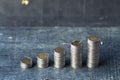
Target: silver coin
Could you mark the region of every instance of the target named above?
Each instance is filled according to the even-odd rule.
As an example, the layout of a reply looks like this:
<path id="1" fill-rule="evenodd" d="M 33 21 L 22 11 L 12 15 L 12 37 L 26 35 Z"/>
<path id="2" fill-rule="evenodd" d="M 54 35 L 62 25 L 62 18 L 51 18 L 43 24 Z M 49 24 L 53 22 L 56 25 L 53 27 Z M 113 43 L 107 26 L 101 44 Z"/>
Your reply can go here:
<path id="1" fill-rule="evenodd" d="M 88 68 L 94 68 L 98 66 L 99 64 L 100 48 L 100 38 L 97 36 L 90 36 L 88 39 L 88 51 L 87 60 L 87 64 Z"/>
<path id="2" fill-rule="evenodd" d="M 88 44 L 91 45 L 100 45 L 100 38 L 98 36 L 94 35 L 92 37 L 91 35 L 88 39 Z"/>
<path id="3" fill-rule="evenodd" d="M 58 47 L 54 49 L 54 67 L 57 68 L 61 68 L 65 66 L 66 54 L 65 49 L 61 47 Z"/>
<path id="4" fill-rule="evenodd" d="M 73 41 L 71 44 L 71 50 L 70 48 L 71 52 L 70 50 L 71 54 L 71 67 L 75 69 L 82 67 L 82 56 L 83 46 L 81 41 L 75 40 L 77 41 Z"/>
<path id="5" fill-rule="evenodd" d="M 42 53 L 38 55 L 37 60 L 37 66 L 40 68 L 44 68 L 48 67 L 49 61 L 49 55 L 46 53 Z"/>
<path id="6" fill-rule="evenodd" d="M 24 57 L 20 62 L 21 69 L 22 67 L 24 69 L 32 67 L 32 63 L 33 65 L 32 60 L 30 57 Z"/>
<path id="7" fill-rule="evenodd" d="M 65 56 L 66 55 L 65 50 L 63 47 L 58 47 L 54 49 L 54 56 L 59 57 Z"/>

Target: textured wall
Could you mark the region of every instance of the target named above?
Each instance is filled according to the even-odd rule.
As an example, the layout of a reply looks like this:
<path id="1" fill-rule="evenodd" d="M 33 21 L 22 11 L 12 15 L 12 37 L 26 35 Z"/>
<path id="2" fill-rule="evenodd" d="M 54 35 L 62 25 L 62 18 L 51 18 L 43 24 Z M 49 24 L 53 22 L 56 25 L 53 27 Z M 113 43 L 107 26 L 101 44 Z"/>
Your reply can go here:
<path id="1" fill-rule="evenodd" d="M 30 0 L 30 4 L 28 6 L 24 6 L 21 4 L 21 0 L 0 0 L 0 26 L 81 26 L 83 25 L 88 26 L 86 25 L 93 26 L 112 26 L 110 25 L 116 26 L 120 25 L 120 1 L 118 0 Z"/>

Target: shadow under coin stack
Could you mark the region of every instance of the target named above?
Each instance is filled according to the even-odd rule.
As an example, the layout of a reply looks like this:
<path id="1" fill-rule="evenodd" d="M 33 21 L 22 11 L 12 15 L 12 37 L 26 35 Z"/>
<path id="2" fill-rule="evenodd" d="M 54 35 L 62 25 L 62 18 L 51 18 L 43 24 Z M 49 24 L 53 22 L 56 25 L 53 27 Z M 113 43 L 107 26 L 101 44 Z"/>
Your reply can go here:
<path id="1" fill-rule="evenodd" d="M 75 69 L 80 68 L 78 67 L 82 67 L 82 52 L 83 48 L 82 43 L 81 41 L 77 41 L 77 40 L 71 43 L 71 67 Z"/>
<path id="2" fill-rule="evenodd" d="M 65 59 L 66 56 L 65 49 L 61 47 L 58 47 L 54 49 L 54 67 L 57 68 L 61 68 L 65 66 L 65 61 L 66 57 Z"/>
<path id="3" fill-rule="evenodd" d="M 44 68 L 48 67 L 49 61 L 49 55 L 45 53 L 42 53 L 38 55 L 37 60 L 37 66 L 40 68 Z"/>
<path id="4" fill-rule="evenodd" d="M 99 62 L 100 48 L 100 40 L 98 36 L 90 36 L 88 39 L 88 55 L 87 64 L 88 68 L 94 68 L 98 66 Z"/>

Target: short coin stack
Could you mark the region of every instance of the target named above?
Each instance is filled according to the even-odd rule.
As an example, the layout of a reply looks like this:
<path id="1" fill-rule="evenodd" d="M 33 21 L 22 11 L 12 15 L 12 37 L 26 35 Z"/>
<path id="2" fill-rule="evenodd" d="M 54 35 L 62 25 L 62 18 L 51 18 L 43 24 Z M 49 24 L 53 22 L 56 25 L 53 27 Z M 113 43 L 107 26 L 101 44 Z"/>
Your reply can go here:
<path id="1" fill-rule="evenodd" d="M 44 68 L 48 67 L 49 61 L 49 55 L 45 53 L 42 53 L 38 55 L 37 60 L 37 66 L 40 68 Z"/>
<path id="2" fill-rule="evenodd" d="M 77 40 L 75 42 L 74 40 L 71 44 L 71 67 L 75 69 L 80 68 L 78 67 L 82 67 L 82 51 L 83 49 L 82 42 Z"/>
<path id="3" fill-rule="evenodd" d="M 65 49 L 61 47 L 58 47 L 54 49 L 54 67 L 57 68 L 61 68 L 65 66 L 65 62 L 66 56 Z"/>
<path id="4" fill-rule="evenodd" d="M 94 68 L 98 66 L 99 62 L 100 48 L 100 40 L 98 36 L 90 36 L 88 39 L 88 55 L 87 64 L 88 68 Z"/>
<path id="5" fill-rule="evenodd" d="M 21 61 L 20 64 L 21 62 L 20 66 L 22 66 L 20 67 L 24 69 L 32 67 L 32 59 L 28 57 L 24 57 Z"/>

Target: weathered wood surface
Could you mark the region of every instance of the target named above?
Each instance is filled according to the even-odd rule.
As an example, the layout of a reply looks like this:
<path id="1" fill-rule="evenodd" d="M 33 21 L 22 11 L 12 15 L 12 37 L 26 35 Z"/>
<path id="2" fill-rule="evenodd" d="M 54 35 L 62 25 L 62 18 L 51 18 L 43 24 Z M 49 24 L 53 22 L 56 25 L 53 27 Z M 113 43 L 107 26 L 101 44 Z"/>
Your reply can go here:
<path id="1" fill-rule="evenodd" d="M 120 33 L 120 29 L 116 27 L 114 29 L 113 27 L 109 28 L 106 27 L 102 28 L 94 28 L 96 27 L 90 28 L 78 27 L 74 28 L 68 27 L 56 27 L 58 26 L 50 28 L 51 27 L 41 28 L 43 27 L 30 28 L 9 28 L 1 27 L 0 30 L 0 80 L 120 80 L 120 36 L 119 38 Z M 69 43 L 74 40 L 76 39 L 80 39 L 83 41 L 84 45 L 84 55 L 83 59 L 85 65 L 86 63 L 86 59 L 87 47 L 86 43 L 87 37 L 96 34 L 100 37 L 103 42 L 103 44 L 101 47 L 101 52 L 100 65 L 97 69 L 90 70 L 84 65 L 82 69 L 73 70 L 70 66 L 70 56 L 69 47 L 70 49 Z M 20 59 L 25 56 L 28 56 L 33 58 L 34 62 L 36 62 L 36 57 L 40 52 L 44 52 L 49 53 L 50 57 L 50 67 L 45 69 L 38 69 L 35 64 L 33 68 L 25 70 L 21 70 L 20 65 Z M 53 64 L 53 49 L 57 47 L 62 46 L 66 48 L 67 52 L 67 63 L 65 68 L 61 69 L 56 69 L 52 66 Z"/>

